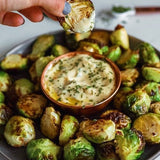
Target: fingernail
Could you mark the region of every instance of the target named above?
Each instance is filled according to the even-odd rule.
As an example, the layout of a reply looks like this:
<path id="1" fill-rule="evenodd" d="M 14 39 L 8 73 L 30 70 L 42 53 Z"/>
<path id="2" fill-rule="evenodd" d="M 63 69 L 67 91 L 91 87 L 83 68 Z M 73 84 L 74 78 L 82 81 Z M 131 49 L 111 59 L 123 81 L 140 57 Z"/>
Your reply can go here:
<path id="1" fill-rule="evenodd" d="M 69 3 L 67 2 L 65 2 L 64 11 L 63 9 L 63 14 L 66 15 L 70 13 L 71 11 L 71 7 Z"/>

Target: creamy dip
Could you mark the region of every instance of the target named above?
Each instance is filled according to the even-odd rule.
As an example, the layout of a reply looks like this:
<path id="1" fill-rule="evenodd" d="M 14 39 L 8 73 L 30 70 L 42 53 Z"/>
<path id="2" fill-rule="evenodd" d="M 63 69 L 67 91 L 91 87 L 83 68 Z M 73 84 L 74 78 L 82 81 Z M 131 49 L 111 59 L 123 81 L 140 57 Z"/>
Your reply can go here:
<path id="1" fill-rule="evenodd" d="M 109 97 L 112 92 L 114 91 L 115 87 L 115 74 L 113 70 L 109 64 L 105 61 L 101 60 L 98 60 L 88 55 L 84 54 L 79 54 L 73 57 L 66 57 L 57 62 L 55 65 L 47 69 L 47 70 L 44 77 L 44 82 L 45 86 L 44 87 L 49 95 L 54 99 L 59 101 L 61 103 L 69 105 L 75 105 L 79 106 L 94 105 L 102 101 L 108 97 Z"/>

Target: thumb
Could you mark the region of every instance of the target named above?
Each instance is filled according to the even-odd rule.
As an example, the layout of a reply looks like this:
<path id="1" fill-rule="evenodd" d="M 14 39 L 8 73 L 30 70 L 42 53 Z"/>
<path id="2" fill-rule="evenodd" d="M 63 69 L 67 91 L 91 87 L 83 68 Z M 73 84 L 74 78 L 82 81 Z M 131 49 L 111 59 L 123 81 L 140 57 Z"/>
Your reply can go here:
<path id="1" fill-rule="evenodd" d="M 64 9 L 65 7 L 66 9 L 65 0 L 39 0 L 39 6 L 40 6 L 49 13 L 55 16 L 60 17 L 65 16 L 63 15 L 68 13 L 64 12 L 63 13 Z"/>

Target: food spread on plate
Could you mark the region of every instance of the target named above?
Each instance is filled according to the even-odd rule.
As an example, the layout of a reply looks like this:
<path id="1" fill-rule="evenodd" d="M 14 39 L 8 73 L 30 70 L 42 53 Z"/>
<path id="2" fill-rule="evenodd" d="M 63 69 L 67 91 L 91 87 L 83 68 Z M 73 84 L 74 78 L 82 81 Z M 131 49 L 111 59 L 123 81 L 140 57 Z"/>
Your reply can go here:
<path id="1" fill-rule="evenodd" d="M 89 55 L 81 54 L 80 54 L 73 57 L 65 57 L 61 59 L 55 64 L 48 68 L 45 73 L 44 80 L 44 87 L 46 91 L 54 100 L 58 100 L 61 104 L 62 103 L 69 105 L 83 106 L 90 105 L 94 105 L 104 100 L 112 94 L 115 89 L 116 82 L 115 79 L 115 74 L 111 66 L 105 61 L 96 59 Z"/>
<path id="2" fill-rule="evenodd" d="M 129 41 L 128 34 L 123 26 L 117 26 L 115 30 L 110 32 L 103 30 L 95 30 L 91 32 L 83 33 L 65 33 L 65 43 L 61 44 L 57 43 L 54 35 L 44 35 L 37 37 L 33 44 L 31 53 L 26 55 L 17 53 L 8 55 L 1 60 L 0 81 L 0 125 L 4 130 L 3 135 L 7 143 L 13 147 L 25 147 L 27 160 L 54 159 L 74 160 L 79 159 L 95 160 L 108 159 L 135 160 L 139 158 L 143 158 L 143 154 L 146 146 L 151 146 L 155 144 L 160 144 L 160 59 L 154 48 L 149 44 L 145 42 L 141 42 L 131 49 Z M 106 108 L 105 110 L 92 117 L 79 117 L 63 111 L 59 110 L 57 106 L 49 101 L 43 94 L 40 87 L 40 80 L 44 67 L 57 56 L 61 55 L 73 50 L 94 52 L 105 56 L 117 64 L 121 71 L 122 83 L 120 88 L 117 94 Z M 73 73 L 78 70 L 74 64 L 73 72 L 69 72 L 68 78 L 73 78 Z M 43 136 L 36 137 L 35 125 Z M 54 82 L 57 86 L 61 84 Z M 72 58 L 72 62 L 77 61 Z M 90 58 L 86 64 L 90 63 Z M 94 59 L 94 63 L 98 63 Z M 60 64 L 56 66 L 60 68 Z"/>
<path id="3" fill-rule="evenodd" d="M 58 19 L 60 23 L 66 32 L 67 31 L 79 33 L 87 32 L 92 30 L 94 28 L 95 18 L 95 12 L 93 4 L 90 0 L 67 0 L 71 7 L 71 12 L 67 15 L 64 17 L 58 17 Z"/>

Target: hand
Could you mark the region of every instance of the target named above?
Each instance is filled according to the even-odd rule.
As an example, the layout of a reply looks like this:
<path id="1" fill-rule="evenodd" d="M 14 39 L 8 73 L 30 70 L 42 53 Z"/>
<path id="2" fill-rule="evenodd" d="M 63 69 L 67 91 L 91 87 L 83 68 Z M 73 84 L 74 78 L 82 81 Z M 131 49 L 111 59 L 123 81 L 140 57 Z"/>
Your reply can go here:
<path id="1" fill-rule="evenodd" d="M 65 0 L 1 0 L 0 3 L 0 24 L 2 24 L 10 26 L 19 26 L 23 24 L 24 24 L 24 19 L 22 15 L 23 15 L 31 21 L 34 22 L 38 22 L 42 20 L 43 20 L 43 12 L 48 16 L 53 19 L 56 20 L 57 15 L 59 17 L 65 16 L 63 15 L 69 13 L 71 9 L 69 3 L 65 2 Z M 19 11 L 17 12 L 11 12 L 13 11 Z"/>

